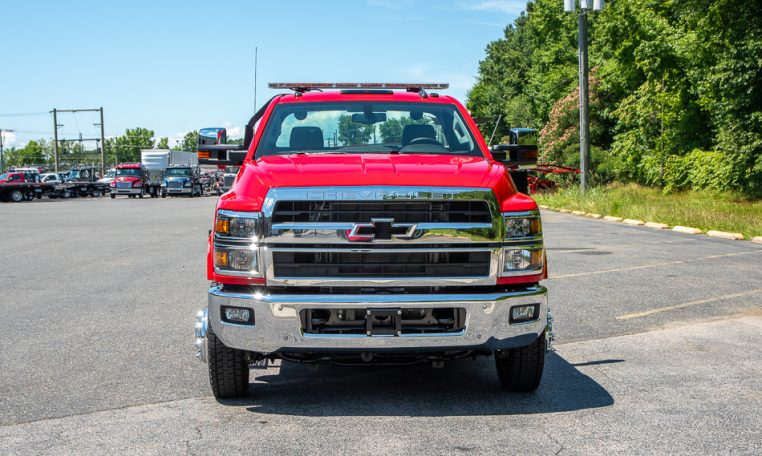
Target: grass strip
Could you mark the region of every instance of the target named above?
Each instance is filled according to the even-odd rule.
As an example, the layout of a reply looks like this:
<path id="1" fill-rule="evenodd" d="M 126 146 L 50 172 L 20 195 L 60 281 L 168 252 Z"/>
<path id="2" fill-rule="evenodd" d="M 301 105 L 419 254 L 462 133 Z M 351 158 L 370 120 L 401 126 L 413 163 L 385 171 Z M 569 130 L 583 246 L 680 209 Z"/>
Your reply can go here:
<path id="1" fill-rule="evenodd" d="M 705 231 L 714 230 L 742 233 L 747 239 L 762 235 L 762 200 L 748 200 L 732 193 L 699 192 L 695 191 L 665 194 L 659 189 L 630 184 L 617 184 L 604 187 L 594 188 L 582 195 L 577 188 L 560 189 L 553 193 L 533 195 L 538 204 L 546 205 L 552 208 L 561 208 L 621 217 L 627 219 L 638 219 L 646 221 L 666 223 L 671 226 L 680 225 L 699 228 Z"/>

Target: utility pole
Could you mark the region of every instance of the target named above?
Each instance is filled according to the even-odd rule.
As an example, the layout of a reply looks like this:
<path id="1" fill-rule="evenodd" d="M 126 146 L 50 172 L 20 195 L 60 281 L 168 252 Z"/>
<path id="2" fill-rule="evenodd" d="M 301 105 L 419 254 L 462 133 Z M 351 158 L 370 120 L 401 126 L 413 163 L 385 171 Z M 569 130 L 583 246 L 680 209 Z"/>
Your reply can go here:
<path id="1" fill-rule="evenodd" d="M 588 20 L 587 15 L 590 10 L 600 11 L 603 6 L 603 0 L 579 0 L 580 10 L 578 14 L 578 53 L 579 67 L 580 133 L 580 167 L 581 173 L 580 190 L 583 194 L 588 189 L 590 182 L 590 140 L 589 117 L 589 99 L 588 76 L 589 71 L 588 52 Z M 575 0 L 564 0 L 564 11 L 569 12 L 575 12 L 576 7 Z"/>
<path id="2" fill-rule="evenodd" d="M 4 148 L 3 140 L 4 142 L 3 133 L 7 133 L 14 132 L 14 130 L 10 129 L 4 129 L 0 128 L 0 174 L 5 173 L 4 152 Z"/>
<path id="3" fill-rule="evenodd" d="M 54 155 L 54 172 L 58 173 L 59 169 L 58 143 L 58 135 L 57 110 L 54 108 L 52 112 L 53 113 L 54 129 L 54 143 L 53 147 Z"/>
<path id="4" fill-rule="evenodd" d="M 103 107 L 99 107 L 100 115 L 100 140 L 101 162 L 101 178 L 104 178 L 106 176 L 105 169 L 105 141 L 104 124 Z"/>

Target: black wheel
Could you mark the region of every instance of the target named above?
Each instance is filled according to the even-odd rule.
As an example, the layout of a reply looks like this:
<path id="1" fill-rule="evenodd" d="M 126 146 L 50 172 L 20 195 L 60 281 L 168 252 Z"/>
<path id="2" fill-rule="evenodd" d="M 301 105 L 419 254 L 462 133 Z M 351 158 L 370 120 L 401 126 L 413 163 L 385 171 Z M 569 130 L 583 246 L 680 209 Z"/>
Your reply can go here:
<path id="1" fill-rule="evenodd" d="M 244 351 L 230 348 L 226 346 L 218 339 L 209 325 L 207 333 L 209 378 L 212 391 L 216 399 L 226 399 L 244 397 L 247 391 L 249 382 L 249 364 L 246 359 L 246 355 Z"/>
<path id="2" fill-rule="evenodd" d="M 161 195 L 162 198 L 166 198 L 167 194 L 164 192 L 162 192 Z"/>
<path id="3" fill-rule="evenodd" d="M 93 189 L 91 192 L 90 196 L 93 197 L 100 197 L 101 195 L 100 191 L 96 189 Z"/>
<path id="4" fill-rule="evenodd" d="M 115 199 L 116 197 L 116 195 L 114 194 L 112 194 L 110 195 L 111 199 Z"/>
<path id="5" fill-rule="evenodd" d="M 14 190 L 10 193 L 10 197 L 11 201 L 16 202 L 22 202 L 24 199 L 24 194 L 19 190 Z"/>
<path id="6" fill-rule="evenodd" d="M 496 351 L 494 354 L 498 376 L 503 388 L 508 391 L 521 392 L 530 392 L 536 390 L 540 383 L 543 371 L 546 348 L 546 337 L 544 331 L 533 343 L 528 346 L 512 349 Z"/>

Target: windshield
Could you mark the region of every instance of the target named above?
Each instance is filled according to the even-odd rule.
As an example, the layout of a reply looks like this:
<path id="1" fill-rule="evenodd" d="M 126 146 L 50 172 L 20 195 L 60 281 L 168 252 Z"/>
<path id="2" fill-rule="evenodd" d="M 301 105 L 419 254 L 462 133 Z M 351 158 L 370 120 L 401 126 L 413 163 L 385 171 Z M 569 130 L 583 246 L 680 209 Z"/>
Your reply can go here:
<path id="1" fill-rule="evenodd" d="M 183 177 L 187 177 L 191 176 L 190 169 L 186 168 L 168 168 L 166 171 L 166 176 L 172 177 L 176 177 L 178 176 Z"/>
<path id="2" fill-rule="evenodd" d="M 122 169 L 117 169 L 116 172 L 116 176 L 121 177 L 139 177 L 140 175 L 140 169 L 138 168 L 124 168 Z"/>
<path id="3" fill-rule="evenodd" d="M 7 180 L 8 176 L 8 174 L 6 173 L 2 173 L 4 174 L 0 174 L 0 180 Z"/>
<path id="4" fill-rule="evenodd" d="M 359 102 L 340 103 L 298 103 L 277 105 L 267 124 L 262 138 L 256 150 L 256 157 L 300 153 L 312 154 L 325 153 L 423 153 L 482 156 L 476 141 L 455 106 L 425 103 Z"/>

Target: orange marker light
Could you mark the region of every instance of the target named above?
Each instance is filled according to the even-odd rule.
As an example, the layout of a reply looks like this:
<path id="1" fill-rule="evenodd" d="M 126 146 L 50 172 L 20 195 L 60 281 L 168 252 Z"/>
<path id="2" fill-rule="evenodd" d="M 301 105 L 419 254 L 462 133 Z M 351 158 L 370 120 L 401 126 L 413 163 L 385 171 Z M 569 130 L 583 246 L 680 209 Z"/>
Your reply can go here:
<path id="1" fill-rule="evenodd" d="M 222 234 L 227 234 L 229 233 L 230 225 L 229 220 L 225 219 L 218 219 L 216 222 L 215 232 Z"/>
<path id="2" fill-rule="evenodd" d="M 227 267 L 228 265 L 228 252 L 215 250 L 214 253 L 214 262 L 215 266 Z"/>

